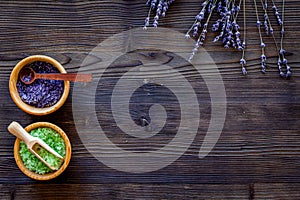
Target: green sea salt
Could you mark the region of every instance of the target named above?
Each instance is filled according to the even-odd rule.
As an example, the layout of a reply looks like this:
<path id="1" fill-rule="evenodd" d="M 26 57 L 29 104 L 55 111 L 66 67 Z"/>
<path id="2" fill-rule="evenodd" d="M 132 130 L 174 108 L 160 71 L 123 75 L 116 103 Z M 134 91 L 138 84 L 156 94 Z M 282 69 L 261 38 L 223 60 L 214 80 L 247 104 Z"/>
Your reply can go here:
<path id="1" fill-rule="evenodd" d="M 54 130 L 50 128 L 44 127 L 41 128 L 39 128 L 32 130 L 29 132 L 32 136 L 37 137 L 41 139 L 46 143 L 60 155 L 65 158 L 66 150 L 65 143 L 61 135 Z M 22 140 L 20 143 L 20 151 L 19 149 L 20 156 L 26 168 L 38 174 L 44 174 L 52 172 L 53 171 L 49 168 L 34 155 L 29 151 L 26 145 Z M 63 161 L 52 154 L 48 152 L 48 151 L 41 147 L 38 148 L 38 153 L 44 160 L 57 169 L 59 169 L 63 162 Z"/>

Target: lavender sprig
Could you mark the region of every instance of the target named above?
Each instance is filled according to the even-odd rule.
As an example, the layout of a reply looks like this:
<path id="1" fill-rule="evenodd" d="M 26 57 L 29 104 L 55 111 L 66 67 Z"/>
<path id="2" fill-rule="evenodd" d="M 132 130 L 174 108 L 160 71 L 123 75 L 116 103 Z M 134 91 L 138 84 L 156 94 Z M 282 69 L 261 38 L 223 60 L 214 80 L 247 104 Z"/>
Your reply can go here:
<path id="1" fill-rule="evenodd" d="M 150 16 L 152 11 L 155 11 L 155 15 L 153 19 L 153 27 L 158 27 L 158 21 L 160 17 L 165 17 L 167 11 L 169 7 L 175 0 L 147 0 L 146 5 L 150 6 L 148 13 L 148 14 L 145 20 L 145 21 L 144 27 L 145 31 L 150 24 Z"/>
<path id="2" fill-rule="evenodd" d="M 275 46 L 277 52 L 279 51 L 278 48 L 277 42 L 275 37 L 274 35 L 274 31 L 271 23 L 269 17 L 265 20 L 267 20 L 269 29 L 269 32 L 274 42 Z M 278 53 L 278 59 L 277 64 L 279 72 L 279 74 L 282 78 L 285 75 L 282 69 L 282 62 L 280 54 Z M 266 14 L 267 10 L 266 12 L 266 7 L 264 3 L 262 1 L 260 2 L 264 5 L 263 6 L 265 14 Z M 272 0 L 273 6 L 274 8 L 274 4 L 275 5 L 273 1 Z"/>
<path id="3" fill-rule="evenodd" d="M 264 16 L 264 23 L 265 33 L 267 37 L 269 34 L 269 17 L 267 11 L 267 6 L 268 8 L 267 1 L 268 0 L 264 0 L 266 1 L 264 2 L 261 0 L 262 8 L 263 6 Z"/>
<path id="4" fill-rule="evenodd" d="M 282 26 L 282 21 L 280 17 L 280 15 L 278 9 L 273 0 L 272 1 L 272 5 L 273 3 L 272 9 L 276 18 L 277 22 L 279 26 Z"/>
<path id="5" fill-rule="evenodd" d="M 239 13 L 242 0 L 240 0 L 238 5 L 235 5 L 235 0 L 232 1 L 220 1 L 217 5 L 217 14 L 221 17 L 213 24 L 212 31 L 215 32 L 220 31 L 218 35 L 214 38 L 213 42 L 217 42 L 217 41 L 221 40 L 224 47 L 227 48 L 232 47 L 242 51 L 243 47 L 240 37 L 240 27 L 237 22 L 237 18 Z"/>
<path id="6" fill-rule="evenodd" d="M 288 60 L 285 57 L 285 52 L 286 52 L 283 48 L 284 29 L 284 21 L 285 5 L 285 0 L 282 0 L 282 17 L 281 30 L 281 34 L 280 49 L 279 53 L 282 59 L 282 64 L 286 66 L 286 77 L 290 77 L 292 75 L 291 68 L 288 64 Z"/>
<path id="7" fill-rule="evenodd" d="M 204 45 L 211 17 L 213 13 L 217 14 L 219 17 L 212 25 L 211 30 L 218 33 L 212 42 L 221 42 L 226 49 L 232 47 L 243 52 L 240 61 L 243 74 L 247 74 L 245 54 L 246 52 L 246 11 L 245 0 L 204 0 L 200 12 L 195 17 L 195 21 L 185 35 L 186 39 L 192 37 L 196 38 L 196 42 L 190 58 L 190 61 L 197 52 L 200 46 Z M 266 70 L 266 58 L 265 51 L 266 45 L 263 40 L 262 30 L 264 29 L 266 36 L 270 36 L 273 38 L 276 50 L 278 54 L 278 59 L 277 63 L 280 76 L 283 77 L 291 77 L 291 68 L 288 64 L 288 60 L 285 56 L 286 52 L 283 47 L 284 29 L 284 14 L 285 0 L 282 0 L 282 15 L 281 17 L 278 9 L 273 0 L 272 0 L 272 9 L 277 22 L 281 28 L 280 35 L 280 48 L 276 41 L 274 34 L 274 30 L 271 24 L 270 17 L 268 14 L 268 4 L 267 0 L 260 0 L 262 5 L 263 17 L 262 22 L 260 19 L 257 4 L 257 0 L 252 0 L 254 1 L 256 17 L 256 27 L 257 25 L 259 35 L 261 52 L 260 58 L 261 66 L 261 70 L 264 74 Z M 150 8 L 149 9 L 148 15 L 145 20 L 144 30 L 150 25 L 150 16 L 153 11 L 154 14 L 152 26 L 157 27 L 160 18 L 165 16 L 170 4 L 174 2 L 174 0 L 147 0 L 147 4 Z M 241 9 L 241 4 L 243 7 L 243 30 L 241 31 L 238 22 L 238 16 Z"/>
<path id="8" fill-rule="evenodd" d="M 246 9 L 245 0 L 243 0 L 243 23 L 244 39 L 242 45 L 243 49 L 242 50 L 242 59 L 241 57 L 240 62 L 242 70 L 243 75 L 246 75 L 247 74 L 246 65 L 245 55 L 246 43 Z"/>
<path id="9" fill-rule="evenodd" d="M 256 23 L 258 30 L 260 41 L 261 53 L 262 51 L 261 57 L 260 55 L 261 61 L 261 67 L 262 73 L 265 73 L 266 71 L 266 64 L 265 47 L 266 46 L 263 40 L 261 32 L 261 27 L 262 23 L 260 22 L 258 14 L 258 10 L 256 0 L 254 0 L 254 4 L 256 15 L 257 21 Z"/>
<path id="10" fill-rule="evenodd" d="M 273 33 L 272 31 L 272 37 L 274 41 L 278 55 L 278 59 L 277 64 L 279 72 L 279 75 L 282 77 L 290 77 L 292 73 L 291 71 L 291 67 L 288 65 L 288 61 L 285 57 L 285 54 L 286 52 L 283 47 L 284 29 L 284 23 L 283 25 L 284 20 L 284 16 L 285 0 L 283 0 L 282 3 L 282 21 L 279 15 L 275 15 L 278 21 L 279 18 L 281 20 L 277 23 L 281 25 L 281 29 L 280 36 L 281 36 L 280 43 L 280 50 L 278 47 L 277 42 Z M 277 11 L 278 13 L 278 10 L 273 0 L 272 0 L 273 6 L 273 11 L 275 7 Z M 284 65 L 286 68 L 286 73 L 284 73 L 283 69 Z M 271 24 L 269 20 L 270 30 L 271 28 Z"/>
<path id="11" fill-rule="evenodd" d="M 213 10 L 215 9 L 217 0 L 213 0 L 215 1 L 213 2 L 210 1 L 210 2 L 208 6 L 207 12 L 209 12 L 206 22 L 204 23 L 202 31 L 197 40 L 193 50 L 189 59 L 189 61 L 191 61 L 198 50 L 199 47 L 203 45 L 206 37 L 207 30 L 208 24 L 210 20 Z"/>
<path id="12" fill-rule="evenodd" d="M 207 0 L 202 3 L 202 8 L 200 12 L 195 16 L 195 20 L 193 24 L 190 28 L 185 35 L 185 38 L 190 38 L 190 32 L 193 31 L 193 37 L 196 37 L 198 35 L 198 31 L 201 26 L 201 23 L 203 19 L 204 21 L 206 10 L 206 6 L 207 8 L 208 2 L 211 0 Z"/>

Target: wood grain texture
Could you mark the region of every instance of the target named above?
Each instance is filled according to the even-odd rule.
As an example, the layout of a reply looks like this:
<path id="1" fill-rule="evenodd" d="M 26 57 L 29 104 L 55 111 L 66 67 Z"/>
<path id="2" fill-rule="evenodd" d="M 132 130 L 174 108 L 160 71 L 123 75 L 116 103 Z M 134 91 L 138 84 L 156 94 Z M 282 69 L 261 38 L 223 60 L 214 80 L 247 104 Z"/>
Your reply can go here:
<path id="1" fill-rule="evenodd" d="M 198 153 L 208 127 L 211 116 L 211 100 L 204 80 L 195 69 L 169 52 L 149 50 L 131 52 L 113 63 L 113 67 L 108 71 L 99 88 L 95 106 L 99 120 L 108 137 L 119 147 L 129 150 L 137 149 L 141 151 L 156 150 L 167 144 L 173 137 L 180 117 L 176 99 L 170 98 L 162 90 L 158 90 L 159 99 L 170 112 L 171 121 L 164 133 L 146 140 L 137 139 L 120 132 L 112 118 L 110 107 L 111 91 L 117 79 L 127 70 L 139 65 L 142 59 L 169 64 L 180 70 L 195 89 L 200 106 L 200 127 L 192 144 L 180 158 L 165 168 L 153 172 L 138 174 L 124 173 L 108 167 L 93 157 L 82 142 L 76 129 L 73 114 L 81 109 L 72 107 L 72 83 L 71 94 L 62 108 L 56 112 L 47 116 L 38 117 L 29 115 L 20 110 L 11 100 L 8 89 L 8 82 L 11 71 L 17 62 L 30 55 L 39 54 L 49 55 L 56 59 L 70 72 L 76 72 L 80 69 L 99 78 L 100 70 L 81 65 L 90 52 L 101 42 L 113 35 L 133 28 L 142 27 L 148 11 L 143 0 L 125 1 L 117 0 L 113 1 L 5 1 L 0 4 L 0 181 L 0 199 L 76 199 L 253 199 L 299 199 L 298 189 L 300 182 L 300 86 L 299 74 L 300 70 L 299 48 L 300 36 L 299 20 L 300 2 L 295 0 L 286 1 L 285 29 L 286 33 L 284 44 L 288 52 L 287 57 L 293 70 L 293 77 L 289 80 L 279 78 L 276 64 L 277 60 L 272 40 L 266 38 L 268 62 L 267 74 L 260 74 L 260 47 L 252 1 L 247 1 L 247 61 L 248 76 L 241 75 L 239 60 L 242 53 L 231 49 L 225 49 L 218 43 L 207 42 L 204 47 L 218 67 L 224 82 L 227 99 L 227 110 L 224 128 L 217 144 L 207 157 L 199 160 Z M 66 131 L 72 144 L 72 158 L 68 169 L 58 178 L 49 182 L 36 182 L 28 178 L 17 168 L 13 156 L 13 145 L 15 138 L 7 132 L 7 127 L 13 119 L 25 126 L 34 122 L 43 121 L 54 123 Z M 160 19 L 160 26 L 175 30 L 184 35 L 199 11 L 199 1 L 191 0 L 179 0 L 169 8 L 166 18 Z M 132 108 L 132 116 L 133 120 L 147 114 L 147 109 L 139 107 L 138 102 L 148 102 L 144 93 L 137 93 Z M 147 71 L 145 75 L 162 76 L 169 78 L 176 78 L 176 74 L 158 70 Z M 212 62 L 203 66 L 203 73 L 215 75 L 215 71 L 209 67 Z M 83 93 L 77 95 L 85 106 L 90 105 Z M 170 46 L 177 52 L 183 48 L 172 42 Z M 101 64 L 102 59 L 96 56 L 90 59 Z M 206 38 L 212 42 L 214 34 L 210 33 Z M 173 146 L 170 152 L 176 152 L 180 146 Z M 156 38 L 154 42 L 160 44 L 164 38 Z M 281 1 L 275 0 L 277 6 L 281 9 Z M 185 94 L 185 88 L 180 87 L 181 94 Z M 275 37 L 279 40 L 278 29 Z"/>

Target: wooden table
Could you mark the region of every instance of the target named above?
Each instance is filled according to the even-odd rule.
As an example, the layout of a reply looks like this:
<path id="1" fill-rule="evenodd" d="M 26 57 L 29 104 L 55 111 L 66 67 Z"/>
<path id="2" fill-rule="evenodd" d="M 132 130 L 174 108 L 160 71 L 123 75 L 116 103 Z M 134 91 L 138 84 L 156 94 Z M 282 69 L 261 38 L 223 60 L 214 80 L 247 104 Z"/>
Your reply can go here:
<path id="1" fill-rule="evenodd" d="M 42 54 L 51 56 L 57 60 L 70 72 L 84 71 L 93 73 L 98 81 L 102 71 L 82 64 L 89 54 L 97 45 L 118 34 L 139 28 L 143 35 L 142 26 L 148 10 L 143 1 L 49 1 L 45 2 L 27 1 L 3 1 L 0 6 L 0 104 L 0 199 L 193 199 L 299 199 L 300 175 L 300 104 L 299 53 L 300 33 L 299 20 L 300 2 L 295 0 L 287 0 L 286 5 L 285 25 L 286 34 L 284 45 L 288 51 L 287 57 L 293 70 L 293 77 L 288 80 L 278 77 L 276 54 L 271 38 L 267 38 L 265 43 L 269 46 L 266 53 L 268 57 L 268 66 L 266 75 L 260 72 L 260 51 L 254 9 L 251 1 L 247 1 L 247 52 L 246 52 L 248 75 L 242 76 L 239 63 L 242 53 L 232 49 L 225 49 L 218 43 L 212 43 L 213 33 L 208 34 L 205 49 L 211 57 L 218 68 L 223 81 L 226 92 L 227 107 L 225 121 L 219 140 L 210 153 L 205 158 L 199 158 L 198 154 L 208 128 L 212 113 L 211 100 L 204 76 L 208 74 L 214 79 L 218 72 L 207 67 L 200 74 L 186 62 L 176 60 L 175 52 L 180 52 L 181 46 L 174 42 L 172 52 L 158 51 L 150 48 L 127 53 L 129 56 L 116 61 L 106 77 L 98 83 L 102 86 L 97 89 L 94 106 L 99 122 L 110 141 L 120 148 L 127 149 L 129 158 L 130 152 L 137 151 L 157 150 L 170 142 L 175 136 L 180 120 L 180 110 L 176 99 L 168 98 L 169 93 L 162 93 L 162 89 L 158 88 L 157 97 L 170 113 L 170 126 L 158 134 L 147 139 L 137 139 L 122 132 L 114 120 L 110 106 L 111 93 L 117 80 L 128 70 L 141 64 L 139 61 L 143 56 L 145 60 L 167 64 L 173 60 L 184 76 L 195 89 L 200 109 L 200 125 L 195 137 L 185 153 L 169 165 L 161 169 L 140 173 L 131 173 L 113 168 L 97 159 L 82 141 L 73 114 L 85 109 L 89 102 L 82 96 L 72 93 L 77 91 L 72 83 L 69 97 L 63 107 L 55 113 L 43 117 L 29 115 L 22 111 L 13 103 L 8 90 L 9 76 L 16 63 L 29 55 Z M 15 138 L 7 131 L 8 124 L 15 119 L 24 126 L 39 121 L 53 122 L 67 132 L 73 147 L 72 157 L 69 167 L 59 178 L 46 182 L 37 182 L 26 177 L 16 166 L 13 155 L 13 146 Z M 160 20 L 159 26 L 174 31 L 184 36 L 199 10 L 199 2 L 194 0 L 181 0 L 171 6 L 166 18 Z M 138 105 L 147 104 L 147 95 L 140 95 L 138 90 L 131 106 L 132 119 L 138 123 L 142 116 L 147 114 L 147 108 Z M 166 79 L 174 77 L 172 72 L 158 68 L 145 74 L 163 75 Z M 171 155 L 187 143 L 172 147 L 165 155 Z M 74 106 L 74 94 L 83 104 L 79 107 Z M 140 166 L 137 159 L 137 163 L 131 163 L 133 170 Z M 159 44 L 166 38 L 152 39 Z M 101 59 L 96 56 L 91 60 L 101 63 Z M 185 87 L 178 87 L 181 94 L 185 93 Z M 94 147 L 101 148 L 95 139 Z M 281 9 L 281 1 L 276 0 L 277 5 Z M 119 156 L 112 153 L 112 160 Z M 280 37 L 277 31 L 276 40 Z M 152 85 L 150 91 L 156 87 Z"/>

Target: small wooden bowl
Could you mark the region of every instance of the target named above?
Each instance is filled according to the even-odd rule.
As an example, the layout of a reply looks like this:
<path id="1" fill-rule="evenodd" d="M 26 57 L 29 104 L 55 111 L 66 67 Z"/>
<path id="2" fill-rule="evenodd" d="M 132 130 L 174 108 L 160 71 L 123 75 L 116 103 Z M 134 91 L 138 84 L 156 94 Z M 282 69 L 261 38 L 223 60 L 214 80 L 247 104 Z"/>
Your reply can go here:
<path id="1" fill-rule="evenodd" d="M 46 127 L 51 128 L 58 132 L 62 137 L 65 143 L 66 147 L 66 154 L 64 160 L 64 162 L 60 168 L 56 171 L 49 173 L 41 175 L 31 171 L 27 169 L 23 162 L 19 153 L 20 147 L 20 140 L 17 138 L 14 145 L 14 157 L 17 165 L 22 172 L 29 177 L 36 180 L 42 180 L 40 181 L 49 180 L 58 177 L 60 174 L 64 172 L 68 165 L 70 161 L 71 157 L 71 144 L 67 136 L 63 130 L 57 126 L 51 123 L 45 122 L 38 122 L 29 125 L 24 129 L 28 132 L 29 132 L 34 129 L 41 127 Z"/>
<path id="2" fill-rule="evenodd" d="M 9 83 L 9 89 L 12 99 L 19 108 L 28 113 L 31 114 L 40 116 L 49 114 L 59 109 L 65 102 L 69 94 L 70 89 L 70 85 L 69 81 L 64 81 L 64 90 L 62 95 L 60 99 L 57 103 L 50 107 L 41 108 L 37 108 L 26 103 L 22 101 L 21 97 L 19 95 L 17 88 L 17 82 L 19 78 L 19 73 L 20 71 L 23 67 L 36 61 L 48 62 L 58 69 L 61 73 L 66 73 L 65 69 L 64 68 L 59 62 L 52 58 L 47 56 L 41 55 L 34 55 L 26 58 L 20 61 L 14 68 L 11 73 Z"/>

